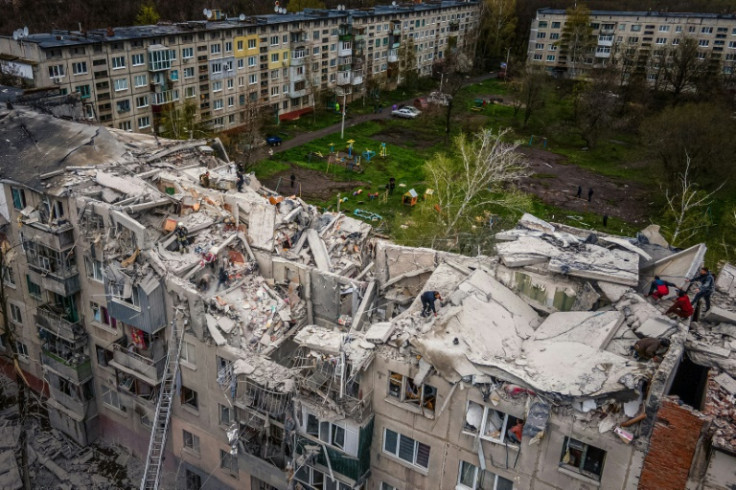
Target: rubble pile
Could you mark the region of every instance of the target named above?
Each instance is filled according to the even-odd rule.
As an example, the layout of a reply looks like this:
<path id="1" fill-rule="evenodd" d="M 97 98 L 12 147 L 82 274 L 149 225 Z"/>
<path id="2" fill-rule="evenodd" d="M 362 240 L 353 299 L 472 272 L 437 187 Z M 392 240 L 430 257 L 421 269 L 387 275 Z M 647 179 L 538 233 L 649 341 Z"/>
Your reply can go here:
<path id="1" fill-rule="evenodd" d="M 723 372 L 715 377 L 711 371 L 709 376 L 705 404 L 703 412 L 713 417 L 713 445 L 731 453 L 736 453 L 736 380 Z"/>

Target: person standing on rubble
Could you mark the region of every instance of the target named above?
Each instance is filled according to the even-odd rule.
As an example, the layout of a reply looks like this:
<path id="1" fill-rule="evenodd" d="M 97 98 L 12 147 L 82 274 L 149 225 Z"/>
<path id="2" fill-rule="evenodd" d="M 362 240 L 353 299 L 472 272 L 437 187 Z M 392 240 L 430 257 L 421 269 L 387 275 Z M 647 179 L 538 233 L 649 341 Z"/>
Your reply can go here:
<path id="1" fill-rule="evenodd" d="M 237 172 L 237 184 L 236 182 L 238 192 L 242 192 L 242 190 L 244 182 L 244 176 L 242 172 L 238 171 Z"/>
<path id="2" fill-rule="evenodd" d="M 710 298 L 714 290 L 714 279 L 708 268 L 702 267 L 698 276 L 691 279 L 685 279 L 689 282 L 699 282 L 700 284 L 692 301 L 693 306 L 697 304 L 701 298 L 705 300 L 705 307 L 702 313 L 707 312 L 711 306 Z"/>
<path id="3" fill-rule="evenodd" d="M 189 242 L 187 229 L 180 223 L 178 223 L 174 231 L 175 234 L 179 252 L 183 253 L 188 251 Z"/>
<path id="4" fill-rule="evenodd" d="M 689 318 L 693 314 L 694 310 L 689 298 L 686 292 L 682 290 L 678 290 L 678 297 L 673 304 L 664 314 L 667 315 L 674 314 L 684 319 Z"/>
<path id="5" fill-rule="evenodd" d="M 219 271 L 217 290 L 219 290 L 221 285 L 225 285 L 226 289 L 228 287 L 229 277 L 228 273 L 224 267 L 221 267 Z"/>
<path id="6" fill-rule="evenodd" d="M 435 318 L 437 314 L 435 307 L 435 301 L 438 300 L 442 301 L 442 297 L 438 291 L 427 291 L 421 295 L 422 309 L 422 316 L 424 317 L 429 316 L 430 312 L 434 313 Z"/>
<path id="7" fill-rule="evenodd" d="M 210 184 L 210 175 L 209 171 L 206 171 L 206 172 L 200 175 L 199 177 L 200 183 L 202 187 L 209 188 Z"/>

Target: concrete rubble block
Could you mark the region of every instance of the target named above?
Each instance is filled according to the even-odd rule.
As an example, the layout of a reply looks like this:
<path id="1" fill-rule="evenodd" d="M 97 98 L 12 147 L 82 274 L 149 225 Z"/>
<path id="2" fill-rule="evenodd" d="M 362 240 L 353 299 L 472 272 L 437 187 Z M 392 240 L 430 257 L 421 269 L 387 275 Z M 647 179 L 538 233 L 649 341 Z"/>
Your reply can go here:
<path id="1" fill-rule="evenodd" d="M 16 459 L 15 451 L 5 451 L 0 454 L 0 488 L 4 489 L 13 490 L 23 488 L 23 484 L 21 478 Z"/>
<path id="2" fill-rule="evenodd" d="M 676 323 L 665 317 L 650 317 L 640 324 L 636 331 L 638 334 L 644 337 L 649 337 L 658 338 L 663 336 L 668 332 L 677 328 Z"/>
<path id="3" fill-rule="evenodd" d="M 611 250 L 591 244 L 587 244 L 584 251 L 563 251 L 550 258 L 549 270 L 555 272 L 572 276 L 610 282 L 634 287 L 638 285 L 639 273 L 639 259 L 637 255 L 631 252 L 619 250 Z"/>
<path id="4" fill-rule="evenodd" d="M 715 283 L 716 290 L 725 294 L 732 298 L 736 296 L 736 267 L 731 264 L 725 264 L 717 276 Z"/>
<path id="5" fill-rule="evenodd" d="M 5 427 L 0 427 L 0 449 L 8 449 L 16 447 L 20 434 L 20 426 L 7 426 Z"/>
<path id="6" fill-rule="evenodd" d="M 383 343 L 387 342 L 394 330 L 394 325 L 390 322 L 379 322 L 371 325 L 370 328 L 366 331 L 365 336 L 366 340 L 375 343 Z"/>
<path id="7" fill-rule="evenodd" d="M 525 228 L 546 233 L 553 233 L 555 230 L 555 226 L 550 223 L 528 213 L 524 213 L 524 215 L 519 219 L 518 225 L 522 226 Z"/>
<path id="8" fill-rule="evenodd" d="M 213 316 L 207 313 L 206 318 L 206 323 L 208 330 L 214 341 L 216 345 L 221 346 L 226 344 L 227 342 L 224 336 L 220 332 L 218 328 L 218 320 Z"/>
<path id="9" fill-rule="evenodd" d="M 305 232 L 309 246 L 315 261 L 317 268 L 322 271 L 330 272 L 331 268 L 330 255 L 324 242 L 317 231 L 313 229 L 307 229 Z"/>
<path id="10" fill-rule="evenodd" d="M 736 325 L 731 324 L 727 323 L 721 323 L 716 325 L 711 328 L 711 332 L 714 333 L 727 336 L 731 338 L 736 338 Z"/>
<path id="11" fill-rule="evenodd" d="M 640 233 L 646 237 L 650 243 L 661 246 L 666 248 L 669 247 L 669 243 L 666 240 L 661 234 L 659 225 L 652 224 L 643 229 Z"/>
<path id="12" fill-rule="evenodd" d="M 736 380 L 724 372 L 713 378 L 717 383 L 732 395 L 736 395 Z"/>
<path id="13" fill-rule="evenodd" d="M 685 343 L 685 347 L 689 350 L 695 351 L 699 352 L 704 353 L 710 356 L 715 356 L 721 358 L 729 358 L 731 351 L 730 349 L 704 342 L 693 340 L 689 338 Z"/>
<path id="14" fill-rule="evenodd" d="M 711 322 L 724 322 L 732 324 L 736 324 L 736 311 L 730 311 L 718 306 L 713 305 L 706 315 L 707 320 Z"/>
<path id="15" fill-rule="evenodd" d="M 536 330 L 534 336 L 535 341 L 553 340 L 558 341 L 575 341 L 597 349 L 604 349 L 623 323 L 624 319 L 623 315 L 617 311 L 607 311 L 605 312 L 560 312 L 549 315 Z"/>
<path id="16" fill-rule="evenodd" d="M 253 204 L 249 215 L 248 238 L 252 247 L 271 252 L 274 246 L 274 232 L 276 216 L 276 209 L 272 204 L 264 203 Z"/>
<path id="17" fill-rule="evenodd" d="M 389 280 L 415 270 L 424 269 L 430 269 L 435 266 L 436 253 L 432 249 L 414 248 L 393 246 L 386 249 L 386 256 L 388 271 L 388 278 Z"/>
<path id="18" fill-rule="evenodd" d="M 604 281 L 598 281 L 598 286 L 610 302 L 614 303 L 620 300 L 626 292 L 628 292 L 631 288 L 627 286 L 623 286 L 618 284 L 611 283 Z"/>

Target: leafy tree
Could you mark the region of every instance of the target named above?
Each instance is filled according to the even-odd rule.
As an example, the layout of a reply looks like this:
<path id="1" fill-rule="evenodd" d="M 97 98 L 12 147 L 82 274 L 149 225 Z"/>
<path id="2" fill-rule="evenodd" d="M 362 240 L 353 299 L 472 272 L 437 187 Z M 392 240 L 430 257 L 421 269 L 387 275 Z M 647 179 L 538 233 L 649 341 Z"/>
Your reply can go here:
<path id="1" fill-rule="evenodd" d="M 440 211 L 437 215 L 438 220 L 444 231 L 444 236 L 457 232 L 464 222 L 472 221 L 479 210 L 490 205 L 496 205 L 516 209 L 528 205 L 528 200 L 517 194 L 508 192 L 494 193 L 513 185 L 528 174 L 528 164 L 517 151 L 518 145 L 504 142 L 511 130 L 506 129 L 495 132 L 490 129 L 484 129 L 470 138 L 462 134 L 454 139 L 455 155 L 438 154 L 425 163 L 425 172 L 435 192 L 436 202 Z"/>
<path id="2" fill-rule="evenodd" d="M 578 75 L 578 65 L 583 62 L 588 53 L 595 45 L 590 19 L 590 11 L 584 3 L 581 2 L 573 7 L 568 8 L 566 12 L 567 17 L 562 32 L 561 39 L 559 43 L 560 49 L 560 56 L 567 56 L 567 59 L 571 66 L 571 71 L 570 76 L 575 79 Z"/>
<path id="3" fill-rule="evenodd" d="M 170 104 L 163 111 L 157 125 L 156 130 L 157 134 L 163 137 L 173 139 L 195 139 L 202 136 L 202 133 L 207 133 L 201 124 L 197 122 L 197 109 L 195 103 L 191 101 L 187 101 L 183 104 Z"/>
<path id="4" fill-rule="evenodd" d="M 614 121 L 614 116 L 617 100 L 614 91 L 616 87 L 616 74 L 612 68 L 603 68 L 592 72 L 590 79 L 578 83 L 575 100 L 575 118 L 581 137 L 585 141 L 587 146 L 591 148 L 595 147 L 601 135 L 605 133 Z"/>
<path id="5" fill-rule="evenodd" d="M 136 25 L 153 25 L 157 24 L 161 17 L 158 12 L 155 5 L 151 0 L 142 4 L 139 9 L 138 13 L 136 17 Z"/>
<path id="6" fill-rule="evenodd" d="M 439 98 L 442 102 L 445 108 L 445 131 L 448 139 L 451 131 L 452 112 L 454 108 L 455 98 L 465 83 L 465 74 L 470 70 L 470 64 L 469 60 L 465 54 L 456 50 L 449 50 L 448 48 L 443 59 L 433 65 L 433 77 L 440 82 Z"/>
<path id="7" fill-rule="evenodd" d="M 736 123 L 731 116 L 730 109 L 722 104 L 704 103 L 688 103 L 666 108 L 661 112 L 644 120 L 640 128 L 643 142 L 652 154 L 659 159 L 663 166 L 666 180 L 674 180 L 687 169 L 689 178 L 698 182 L 707 190 L 711 190 L 721 183 L 734 177 L 736 173 L 733 164 L 733 155 L 736 150 L 736 141 L 733 137 L 736 131 Z"/>
<path id="8" fill-rule="evenodd" d="M 516 11 L 516 0 L 484 0 L 481 6 L 480 36 L 478 42 L 477 59 L 482 62 L 488 61 L 489 58 L 504 59 L 508 50 L 512 47 L 515 41 L 517 20 Z"/>
<path id="9" fill-rule="evenodd" d="M 549 83 L 549 77 L 541 68 L 534 65 L 528 65 L 524 70 L 521 76 L 512 82 L 510 89 L 514 97 L 513 105 L 515 118 L 523 108 L 523 127 L 526 128 L 531 117 L 535 112 L 544 106 L 547 90 Z"/>
<path id="10" fill-rule="evenodd" d="M 306 8 L 321 9 L 325 9 L 325 3 L 320 0 L 290 0 L 286 7 L 289 12 L 300 12 Z"/>
<path id="11" fill-rule="evenodd" d="M 677 100 L 683 91 L 694 90 L 697 82 L 705 74 L 708 64 L 698 58 L 698 41 L 692 38 L 684 37 L 677 46 L 669 50 L 666 57 L 667 61 L 663 63 L 663 74 L 666 84 L 667 89 L 672 91 L 674 99 Z"/>

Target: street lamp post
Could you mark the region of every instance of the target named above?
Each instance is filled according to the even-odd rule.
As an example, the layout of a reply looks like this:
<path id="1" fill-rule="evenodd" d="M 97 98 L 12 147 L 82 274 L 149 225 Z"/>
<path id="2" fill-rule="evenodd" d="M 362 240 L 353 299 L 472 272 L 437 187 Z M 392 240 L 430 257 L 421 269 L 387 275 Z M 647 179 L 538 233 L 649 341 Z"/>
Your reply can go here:
<path id="1" fill-rule="evenodd" d="M 346 108 L 346 100 L 347 92 L 343 90 L 343 101 L 342 112 L 341 133 L 341 139 L 344 139 L 344 128 L 345 124 Z"/>

